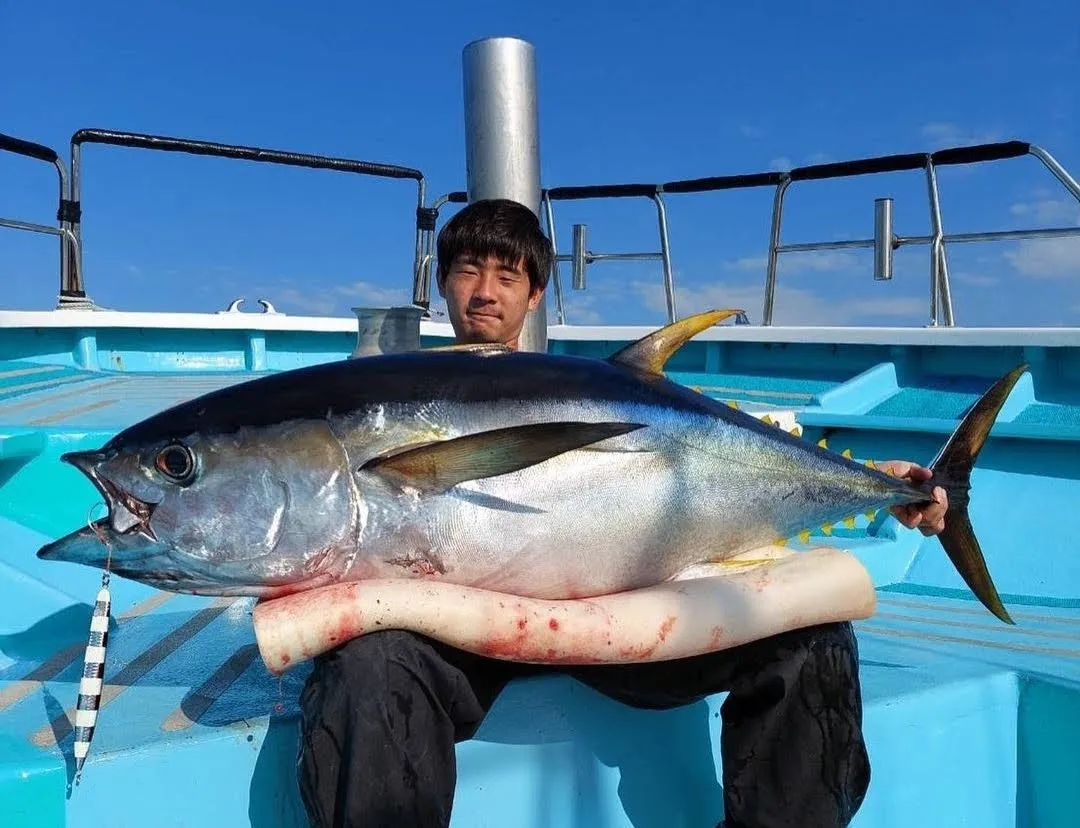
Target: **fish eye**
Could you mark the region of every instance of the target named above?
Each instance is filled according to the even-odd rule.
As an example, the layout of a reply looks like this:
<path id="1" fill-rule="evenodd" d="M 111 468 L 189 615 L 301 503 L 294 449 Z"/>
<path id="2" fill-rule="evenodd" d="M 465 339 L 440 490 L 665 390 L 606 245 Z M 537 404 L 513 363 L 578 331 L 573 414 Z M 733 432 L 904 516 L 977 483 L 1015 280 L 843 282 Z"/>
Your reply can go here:
<path id="1" fill-rule="evenodd" d="M 172 444 L 166 446 L 159 451 L 155 459 L 155 466 L 166 476 L 176 482 L 187 482 L 195 472 L 195 457 L 189 448 L 182 444 Z"/>

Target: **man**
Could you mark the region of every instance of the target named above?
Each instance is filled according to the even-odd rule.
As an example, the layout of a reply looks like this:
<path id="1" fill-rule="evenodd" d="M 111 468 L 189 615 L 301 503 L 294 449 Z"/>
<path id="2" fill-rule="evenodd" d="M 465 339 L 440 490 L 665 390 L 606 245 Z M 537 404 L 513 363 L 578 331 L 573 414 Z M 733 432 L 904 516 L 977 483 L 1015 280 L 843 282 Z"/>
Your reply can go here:
<path id="1" fill-rule="evenodd" d="M 849 823 L 862 802 L 869 783 L 869 764 L 861 733 L 862 714 L 856 641 L 850 623 L 798 630 L 728 650 L 687 659 L 649 664 L 559 668 L 604 694 L 633 706 L 660 709 L 684 705 L 726 690 L 721 741 L 726 828 L 841 828 Z M 503 687 L 514 678 L 555 670 L 479 657 L 405 631 L 385 631 L 362 636 L 316 659 L 301 697 L 302 727 L 298 765 L 300 789 L 309 817 L 316 828 L 407 826 L 414 828 L 443 828 L 449 823 L 456 781 L 455 742 L 471 737 Z M 459 343 L 503 343 L 516 348 L 527 313 L 541 302 L 551 268 L 552 248 L 533 212 L 511 201 L 494 200 L 471 204 L 450 220 L 439 235 L 437 281 Z M 945 493 L 939 487 L 933 508 L 894 510 L 904 524 L 932 535 L 944 529 Z M 897 460 L 886 465 L 894 473 L 923 481 L 930 470 Z"/>

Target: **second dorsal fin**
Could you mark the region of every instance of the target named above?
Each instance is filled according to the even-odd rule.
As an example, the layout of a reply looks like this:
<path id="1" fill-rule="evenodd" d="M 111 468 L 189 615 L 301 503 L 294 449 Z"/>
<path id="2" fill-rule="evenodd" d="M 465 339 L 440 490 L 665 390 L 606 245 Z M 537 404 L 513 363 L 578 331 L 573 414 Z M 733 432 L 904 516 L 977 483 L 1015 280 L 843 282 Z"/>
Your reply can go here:
<path id="1" fill-rule="evenodd" d="M 699 333 L 727 318 L 743 312 L 741 309 L 722 309 L 707 311 L 689 316 L 676 322 L 669 324 L 626 346 L 609 358 L 610 362 L 623 365 L 649 373 L 661 374 L 668 359 L 686 342 Z"/>

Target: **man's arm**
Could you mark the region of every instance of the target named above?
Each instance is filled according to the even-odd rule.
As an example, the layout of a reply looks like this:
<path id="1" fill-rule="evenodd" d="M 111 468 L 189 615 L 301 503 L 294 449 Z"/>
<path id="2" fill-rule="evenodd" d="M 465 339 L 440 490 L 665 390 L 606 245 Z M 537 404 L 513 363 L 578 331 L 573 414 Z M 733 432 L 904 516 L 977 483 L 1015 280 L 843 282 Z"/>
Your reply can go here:
<path id="1" fill-rule="evenodd" d="M 891 512 L 901 523 L 909 528 L 917 528 L 926 536 L 936 535 L 945 529 L 944 519 L 948 506 L 947 494 L 940 485 L 933 490 L 934 503 L 923 509 L 916 505 L 892 507 Z M 908 461 L 893 460 L 877 464 L 878 468 L 890 474 L 918 483 L 929 479 L 932 473 L 929 469 Z"/>

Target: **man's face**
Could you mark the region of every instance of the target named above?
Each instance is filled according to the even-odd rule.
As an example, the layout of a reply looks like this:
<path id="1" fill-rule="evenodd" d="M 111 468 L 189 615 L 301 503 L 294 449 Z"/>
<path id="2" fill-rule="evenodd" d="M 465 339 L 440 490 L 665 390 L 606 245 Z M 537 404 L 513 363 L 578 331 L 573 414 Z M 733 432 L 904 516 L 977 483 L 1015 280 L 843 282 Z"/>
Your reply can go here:
<path id="1" fill-rule="evenodd" d="M 482 259 L 469 255 L 460 255 L 452 261 L 445 278 L 439 285 L 440 295 L 445 298 L 451 323 L 460 343 L 500 343 L 516 348 L 527 312 L 536 308 L 541 300 L 543 291 L 533 290 L 523 262 L 511 265 L 492 257 Z"/>

